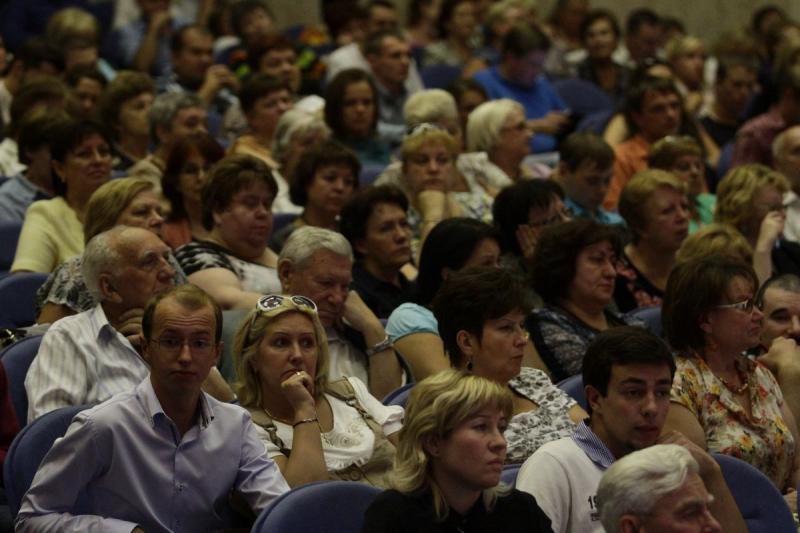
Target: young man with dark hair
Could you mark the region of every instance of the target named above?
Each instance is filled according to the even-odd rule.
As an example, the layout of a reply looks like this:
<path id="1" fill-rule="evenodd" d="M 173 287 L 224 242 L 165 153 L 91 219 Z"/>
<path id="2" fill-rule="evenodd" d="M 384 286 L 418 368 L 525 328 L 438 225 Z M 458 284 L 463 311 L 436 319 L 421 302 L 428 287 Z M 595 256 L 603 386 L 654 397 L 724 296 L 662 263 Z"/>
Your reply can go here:
<path id="1" fill-rule="evenodd" d="M 663 29 L 660 18 L 655 12 L 648 8 L 641 8 L 630 11 L 625 26 L 625 49 L 622 57 L 615 58 L 628 67 L 633 68 L 643 64 L 648 60 L 657 56 L 659 46 L 662 44 L 662 35 Z"/>
<path id="2" fill-rule="evenodd" d="M 572 435 L 546 444 L 538 449 L 521 467 L 515 487 L 532 494 L 550 519 L 554 533 L 598 533 L 603 531 L 595 498 L 597 487 L 603 472 L 617 460 L 631 452 L 659 443 L 675 443 L 686 446 L 701 466 L 700 476 L 716 499 L 710 509 L 727 531 L 746 531 L 746 527 L 716 462 L 705 452 L 678 433 L 661 434 L 670 404 L 670 392 L 676 365 L 669 348 L 661 339 L 639 327 L 625 326 L 607 330 L 599 334 L 588 347 L 583 363 L 583 381 L 590 418 L 580 423 Z"/>
<path id="3" fill-rule="evenodd" d="M 713 103 L 707 110 L 701 113 L 700 122 L 718 147 L 722 147 L 735 139 L 736 133 L 741 125 L 741 118 L 757 87 L 757 77 L 758 65 L 754 58 L 746 57 L 720 57 L 716 73 Z"/>

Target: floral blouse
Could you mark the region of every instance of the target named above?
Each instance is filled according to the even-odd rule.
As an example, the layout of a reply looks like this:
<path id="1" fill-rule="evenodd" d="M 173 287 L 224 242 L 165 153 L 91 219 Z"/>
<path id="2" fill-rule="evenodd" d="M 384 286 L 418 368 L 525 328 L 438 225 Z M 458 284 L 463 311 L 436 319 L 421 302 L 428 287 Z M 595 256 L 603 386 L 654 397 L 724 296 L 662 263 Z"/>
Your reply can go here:
<path id="1" fill-rule="evenodd" d="M 741 358 L 737 363 L 746 374 L 749 388 L 752 416 L 748 416 L 733 395 L 700 357 L 680 357 L 676 358 L 677 369 L 671 392 L 671 401 L 684 406 L 694 414 L 704 429 L 709 451 L 726 454 L 746 461 L 760 470 L 782 491 L 788 488 L 793 471 L 795 444 L 793 436 L 786 424 L 781 412 L 784 401 L 779 385 L 769 370 L 761 364 L 750 359 Z"/>
<path id="2" fill-rule="evenodd" d="M 538 405 L 538 409 L 517 414 L 510 421 L 505 433 L 508 446 L 506 463 L 522 463 L 543 444 L 572 434 L 576 425 L 569 417 L 569 410 L 576 405 L 576 401 L 553 384 L 545 373 L 540 370 L 523 367 L 520 375 L 509 382 L 511 389 Z"/>
<path id="3" fill-rule="evenodd" d="M 654 286 L 634 265 L 624 252 L 617 263 L 617 276 L 615 284 L 614 300 L 620 313 L 626 313 L 640 308 L 658 306 L 662 304 L 663 291 Z"/>

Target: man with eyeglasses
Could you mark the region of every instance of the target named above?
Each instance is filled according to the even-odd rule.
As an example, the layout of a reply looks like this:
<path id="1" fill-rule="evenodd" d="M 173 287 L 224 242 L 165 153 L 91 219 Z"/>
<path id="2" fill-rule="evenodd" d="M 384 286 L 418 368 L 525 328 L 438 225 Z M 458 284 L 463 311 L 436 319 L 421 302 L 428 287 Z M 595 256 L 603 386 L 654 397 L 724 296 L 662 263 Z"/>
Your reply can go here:
<path id="1" fill-rule="evenodd" d="M 221 309 L 207 293 L 192 285 L 183 285 L 156 296 L 148 304 L 142 319 L 143 356 L 150 366 L 150 374 L 131 391 L 114 396 L 109 401 L 75 416 L 64 438 L 58 440 L 44 460 L 22 502 L 16 525 L 18 531 L 66 530 L 141 531 L 208 531 L 236 525 L 228 502 L 232 490 L 256 513 L 290 488 L 273 461 L 267 458 L 246 409 L 215 400 L 201 391 L 202 384 L 221 356 Z M 209 475 L 208 465 L 213 465 L 213 473 Z"/>
<path id="2" fill-rule="evenodd" d="M 99 403 L 118 393 L 130 391 L 148 375 L 148 365 L 141 355 L 141 324 L 143 311 L 148 299 L 172 287 L 174 270 L 168 260 L 169 248 L 153 232 L 140 228 L 117 226 L 92 238 L 84 250 L 82 268 L 87 287 L 96 297 L 99 303 L 92 309 L 57 321 L 45 334 L 38 352 L 26 376 L 25 385 L 28 398 L 28 422 L 60 407 Z M 229 399 L 233 395 L 215 368 L 208 384 L 216 388 L 214 394 L 222 399 Z"/>

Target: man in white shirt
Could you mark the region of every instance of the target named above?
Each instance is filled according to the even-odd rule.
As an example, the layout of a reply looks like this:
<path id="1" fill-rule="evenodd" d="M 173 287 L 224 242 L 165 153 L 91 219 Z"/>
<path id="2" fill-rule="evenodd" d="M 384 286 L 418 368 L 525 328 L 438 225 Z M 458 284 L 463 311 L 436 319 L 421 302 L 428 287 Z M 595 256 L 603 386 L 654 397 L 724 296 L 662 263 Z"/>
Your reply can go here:
<path id="1" fill-rule="evenodd" d="M 722 523 L 726 532 L 746 532 L 746 527 L 721 473 L 719 466 L 707 453 L 677 433 L 661 434 L 670 404 L 670 393 L 675 366 L 670 350 L 662 340 L 640 327 L 626 326 L 609 329 L 598 335 L 588 348 L 583 363 L 583 379 L 590 418 L 579 424 L 572 436 L 547 443 L 536 451 L 521 467 L 516 484 L 517 489 L 531 493 L 550 519 L 554 533 L 600 533 L 604 531 L 597 508 L 596 490 L 603 473 L 618 459 L 631 452 L 659 443 L 677 443 L 686 447 L 704 468 L 699 474 L 716 501 L 710 506 L 714 517 Z"/>
<path id="2" fill-rule="evenodd" d="M 256 514 L 289 488 L 274 462 L 266 457 L 247 410 L 214 400 L 200 389 L 221 354 L 221 310 L 211 297 L 195 286 L 184 285 L 159 295 L 149 302 L 142 318 L 143 356 L 151 366 L 149 375 L 131 391 L 114 396 L 109 401 L 77 415 L 63 438 L 58 440 L 46 456 L 22 502 L 16 525 L 17 531 L 118 531 L 122 532 L 211 531 L 235 525 L 228 501 L 232 490 L 237 492 Z"/>
<path id="3" fill-rule="evenodd" d="M 346 376 L 357 377 L 367 384 L 370 391 L 376 398 L 381 398 L 401 385 L 402 370 L 381 322 L 351 287 L 352 277 L 353 255 L 351 246 L 342 234 L 318 227 L 305 226 L 295 230 L 286 242 L 280 254 L 278 262 L 278 273 L 284 294 L 302 295 L 312 299 L 318 307 L 320 319 L 328 337 L 330 360 L 329 376 L 331 380 Z"/>

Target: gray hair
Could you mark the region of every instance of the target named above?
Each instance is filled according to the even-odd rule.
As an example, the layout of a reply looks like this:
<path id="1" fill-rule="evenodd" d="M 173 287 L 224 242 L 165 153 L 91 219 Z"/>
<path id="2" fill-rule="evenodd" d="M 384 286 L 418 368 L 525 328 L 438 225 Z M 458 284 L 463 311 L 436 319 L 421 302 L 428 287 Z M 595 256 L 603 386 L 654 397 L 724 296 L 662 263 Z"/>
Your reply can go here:
<path id="1" fill-rule="evenodd" d="M 285 260 L 289 261 L 295 269 L 301 269 L 305 267 L 315 252 L 322 250 L 327 250 L 337 255 L 353 260 L 353 254 L 351 245 L 341 233 L 326 229 L 312 226 L 304 226 L 293 231 L 284 245 L 278 259 L 279 263 Z"/>
<path id="2" fill-rule="evenodd" d="M 467 148 L 469 152 L 487 152 L 496 146 L 500 138 L 504 124 L 511 112 L 518 109 L 524 113 L 523 107 L 517 102 L 511 99 L 503 98 L 482 103 L 470 113 L 467 123 Z"/>
<path id="3" fill-rule="evenodd" d="M 696 474 L 699 470 L 698 464 L 687 449 L 682 446 L 674 444 L 652 446 L 629 454 L 614 463 L 603 475 L 598 487 L 596 499 L 602 525 L 609 532 L 617 532 L 621 517 L 627 514 L 642 516 L 652 511 L 660 500 L 680 488 L 690 474 Z"/>
<path id="4" fill-rule="evenodd" d="M 407 129 L 411 129 L 423 123 L 437 123 L 444 120 L 448 120 L 458 124 L 458 113 L 456 103 L 454 97 L 449 93 L 441 89 L 427 89 L 415 93 L 408 98 L 403 108 L 403 113 Z"/>
<path id="5" fill-rule="evenodd" d="M 301 109 L 295 109 L 285 111 L 278 121 L 275 129 L 273 142 L 271 147 L 273 156 L 276 161 L 283 162 L 285 158 L 293 137 L 297 133 L 306 133 L 317 130 L 324 132 L 328 137 L 330 134 L 330 130 L 322 118 Z"/>
<path id="6" fill-rule="evenodd" d="M 93 237 L 87 244 L 82 255 L 81 271 L 86 286 L 92 296 L 98 301 L 102 298 L 99 284 L 99 276 L 104 272 L 115 271 L 122 262 L 122 256 L 116 247 L 120 234 L 132 228 L 122 225 L 118 225 Z"/>
<path id="7" fill-rule="evenodd" d="M 171 131 L 173 122 L 177 114 L 184 109 L 197 107 L 202 109 L 206 109 L 206 104 L 200 97 L 193 93 L 185 92 L 178 92 L 174 93 L 165 93 L 160 95 L 155 98 L 149 112 L 148 117 L 150 123 L 151 133 L 151 138 L 157 140 L 156 129 L 160 127 L 167 131 Z"/>

